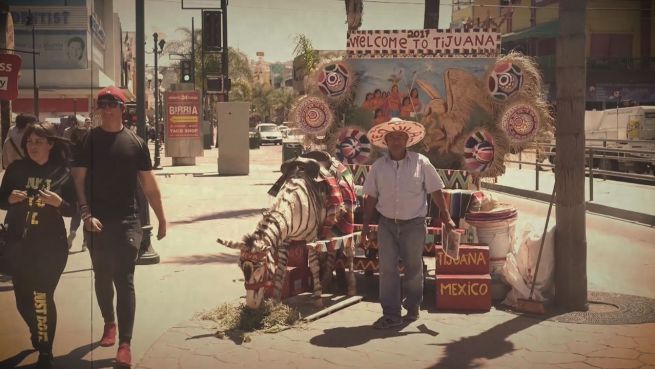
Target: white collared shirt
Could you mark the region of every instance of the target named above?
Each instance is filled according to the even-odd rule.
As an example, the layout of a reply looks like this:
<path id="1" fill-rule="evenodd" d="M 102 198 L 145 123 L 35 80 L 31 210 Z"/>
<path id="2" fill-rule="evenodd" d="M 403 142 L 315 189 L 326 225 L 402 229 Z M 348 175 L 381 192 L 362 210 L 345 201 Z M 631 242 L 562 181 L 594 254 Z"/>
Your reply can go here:
<path id="1" fill-rule="evenodd" d="M 435 168 L 425 156 L 416 152 L 407 151 L 405 158 L 398 161 L 393 160 L 387 155 L 376 160 L 366 177 L 363 189 L 363 194 L 378 198 L 376 209 L 386 218 L 406 220 L 426 216 L 428 207 L 427 198 L 428 194 L 444 188 L 444 183 Z"/>

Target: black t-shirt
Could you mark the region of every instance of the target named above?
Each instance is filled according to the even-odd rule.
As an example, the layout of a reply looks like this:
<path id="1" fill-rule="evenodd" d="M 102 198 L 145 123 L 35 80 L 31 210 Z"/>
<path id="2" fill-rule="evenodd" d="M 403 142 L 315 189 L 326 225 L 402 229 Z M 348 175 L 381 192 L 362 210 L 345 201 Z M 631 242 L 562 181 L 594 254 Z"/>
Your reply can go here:
<path id="1" fill-rule="evenodd" d="M 0 208 L 8 210 L 6 221 L 9 229 L 9 241 L 24 240 L 27 244 L 39 247 L 51 245 L 66 249 L 66 230 L 62 216 L 72 216 L 75 212 L 76 197 L 73 181 L 68 168 L 50 161 L 41 166 L 28 158 L 12 162 L 5 172 L 0 189 Z M 57 208 L 47 205 L 38 199 L 38 189 L 45 189 L 57 193 L 63 200 L 62 204 Z M 28 200 L 11 205 L 8 201 L 10 195 L 13 190 L 27 191 L 28 195 Z"/>
<path id="2" fill-rule="evenodd" d="M 107 132 L 98 127 L 91 130 L 85 138 L 76 154 L 74 167 L 87 167 L 86 186 L 86 196 L 92 215 L 101 221 L 116 221 L 138 214 L 138 207 L 136 201 L 136 191 L 139 171 L 148 171 L 153 169 L 148 148 L 144 141 L 126 127 L 119 132 Z"/>

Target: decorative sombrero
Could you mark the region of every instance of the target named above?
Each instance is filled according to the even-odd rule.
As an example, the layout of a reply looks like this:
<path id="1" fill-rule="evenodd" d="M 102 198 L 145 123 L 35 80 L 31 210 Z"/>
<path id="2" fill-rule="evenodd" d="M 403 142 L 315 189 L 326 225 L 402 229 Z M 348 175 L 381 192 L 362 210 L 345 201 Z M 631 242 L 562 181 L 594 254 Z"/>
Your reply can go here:
<path id="1" fill-rule="evenodd" d="M 387 145 L 385 141 L 385 137 L 388 133 L 397 132 L 405 132 L 409 137 L 406 147 L 409 147 L 415 145 L 423 139 L 425 135 L 425 128 L 418 122 L 404 120 L 397 118 L 392 118 L 391 120 L 377 125 L 372 128 L 368 131 L 367 135 L 373 145 L 383 148 L 387 148 Z"/>
<path id="2" fill-rule="evenodd" d="M 292 119 L 300 129 L 309 134 L 323 134 L 331 125 L 333 123 L 334 117 L 329 105 L 324 99 L 307 96 L 300 99 L 295 107 L 292 115 Z"/>
<path id="3" fill-rule="evenodd" d="M 538 110 L 533 106 L 525 102 L 518 102 L 513 104 L 512 104 L 506 109 L 501 118 L 501 127 L 510 140 L 512 144 L 516 145 L 525 143 L 535 137 L 540 127 L 540 116 Z"/>
<path id="4" fill-rule="evenodd" d="M 350 71 L 346 63 L 340 62 L 333 62 L 322 65 L 315 76 L 318 89 L 324 96 L 332 101 L 339 101 L 345 98 L 350 92 L 353 80 L 353 75 Z"/>
<path id="5" fill-rule="evenodd" d="M 523 70 L 517 63 L 509 61 L 497 63 L 487 76 L 487 85 L 488 91 L 493 98 L 498 101 L 507 101 L 520 93 L 523 87 L 524 81 Z"/>
<path id="6" fill-rule="evenodd" d="M 370 141 L 365 132 L 359 128 L 343 128 L 338 134 L 335 154 L 338 160 L 345 164 L 364 164 L 368 159 L 371 152 L 371 146 Z"/>
<path id="7" fill-rule="evenodd" d="M 476 173 L 482 173 L 489 169 L 494 161 L 495 149 L 493 136 L 485 130 L 480 129 L 474 132 L 469 136 L 465 142 L 464 151 L 464 156 L 465 170 Z"/>

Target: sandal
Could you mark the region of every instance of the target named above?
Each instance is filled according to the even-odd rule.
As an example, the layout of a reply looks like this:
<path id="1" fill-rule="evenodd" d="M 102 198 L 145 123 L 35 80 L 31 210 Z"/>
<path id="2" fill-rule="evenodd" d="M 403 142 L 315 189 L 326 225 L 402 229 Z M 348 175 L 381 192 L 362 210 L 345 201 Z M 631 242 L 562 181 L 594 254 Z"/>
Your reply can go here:
<path id="1" fill-rule="evenodd" d="M 387 329 L 399 326 L 403 324 L 403 321 L 399 318 L 394 318 L 386 316 L 382 316 L 382 317 L 377 320 L 377 321 L 372 324 L 373 328 L 378 329 Z"/>

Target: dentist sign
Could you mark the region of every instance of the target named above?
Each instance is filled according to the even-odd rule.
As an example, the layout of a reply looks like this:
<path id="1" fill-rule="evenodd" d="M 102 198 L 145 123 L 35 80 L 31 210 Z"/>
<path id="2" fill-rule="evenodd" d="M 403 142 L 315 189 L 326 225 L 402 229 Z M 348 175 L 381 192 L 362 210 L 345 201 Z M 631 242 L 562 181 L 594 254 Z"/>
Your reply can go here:
<path id="1" fill-rule="evenodd" d="M 18 55 L 10 54 L 0 54 L 0 100 L 14 100 L 18 95 L 18 75 L 21 65 L 21 59 Z"/>

